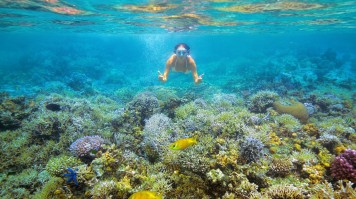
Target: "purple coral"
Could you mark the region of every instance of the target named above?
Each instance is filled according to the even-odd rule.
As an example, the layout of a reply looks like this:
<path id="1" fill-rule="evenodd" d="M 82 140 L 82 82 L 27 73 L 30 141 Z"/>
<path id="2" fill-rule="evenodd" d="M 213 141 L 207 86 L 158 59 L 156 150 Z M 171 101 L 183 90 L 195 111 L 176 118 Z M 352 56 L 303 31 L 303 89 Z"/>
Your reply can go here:
<path id="1" fill-rule="evenodd" d="M 331 168 L 332 176 L 338 180 L 345 179 L 349 180 L 354 183 L 356 182 L 356 151 L 354 150 L 348 149 L 343 153 L 335 158 L 334 162 L 332 163 Z"/>
<path id="2" fill-rule="evenodd" d="M 100 149 L 102 144 L 104 143 L 104 139 L 97 135 L 93 136 L 85 136 L 81 138 L 78 139 L 70 145 L 70 150 L 75 156 L 80 157 L 89 156 L 92 151 L 96 151 Z"/>

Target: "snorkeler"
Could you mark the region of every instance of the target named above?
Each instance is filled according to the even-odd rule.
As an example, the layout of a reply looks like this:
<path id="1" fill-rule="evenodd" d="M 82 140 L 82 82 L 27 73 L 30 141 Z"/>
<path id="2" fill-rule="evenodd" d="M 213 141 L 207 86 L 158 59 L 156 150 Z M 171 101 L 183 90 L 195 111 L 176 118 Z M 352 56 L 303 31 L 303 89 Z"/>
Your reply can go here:
<path id="1" fill-rule="evenodd" d="M 194 77 L 194 82 L 197 84 L 201 83 L 203 74 L 198 76 L 196 65 L 194 60 L 190 55 L 190 48 L 187 44 L 183 43 L 180 43 L 175 46 L 174 50 L 174 54 L 167 60 L 165 70 L 163 75 L 159 70 L 158 72 L 159 74 L 158 79 L 163 82 L 166 82 L 167 80 L 170 69 L 172 68 L 173 71 L 178 72 L 189 73 L 189 71 L 192 71 L 193 79 Z"/>

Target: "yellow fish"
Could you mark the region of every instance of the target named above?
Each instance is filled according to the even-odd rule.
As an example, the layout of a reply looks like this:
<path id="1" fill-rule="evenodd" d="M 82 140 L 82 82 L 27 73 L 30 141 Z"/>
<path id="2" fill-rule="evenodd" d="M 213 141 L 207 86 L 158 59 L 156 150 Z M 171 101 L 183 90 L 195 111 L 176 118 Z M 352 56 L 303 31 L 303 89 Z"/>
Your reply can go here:
<path id="1" fill-rule="evenodd" d="M 178 140 L 171 144 L 169 147 L 171 150 L 183 150 L 193 145 L 197 144 L 197 137 L 193 137 L 191 138 L 187 138 Z"/>
<path id="2" fill-rule="evenodd" d="M 128 198 L 131 199 L 162 199 L 162 198 L 161 194 L 157 194 L 156 192 L 146 191 L 139 191 L 141 192 L 137 192 L 133 194 Z"/>

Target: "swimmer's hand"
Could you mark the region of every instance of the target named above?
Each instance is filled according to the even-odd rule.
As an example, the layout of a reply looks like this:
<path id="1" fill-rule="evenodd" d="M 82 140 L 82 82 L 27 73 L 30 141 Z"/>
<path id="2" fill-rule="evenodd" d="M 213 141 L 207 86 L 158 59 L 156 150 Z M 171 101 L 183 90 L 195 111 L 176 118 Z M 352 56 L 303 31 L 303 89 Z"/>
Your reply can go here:
<path id="1" fill-rule="evenodd" d="M 166 76 L 165 78 L 164 76 L 159 70 L 158 72 L 159 74 L 158 79 L 162 82 L 166 82 L 167 80 Z"/>
<path id="2" fill-rule="evenodd" d="M 202 75 L 199 75 L 197 79 L 195 81 L 196 84 L 198 84 L 202 82 L 202 78 L 204 75 L 205 74 L 200 74 Z"/>

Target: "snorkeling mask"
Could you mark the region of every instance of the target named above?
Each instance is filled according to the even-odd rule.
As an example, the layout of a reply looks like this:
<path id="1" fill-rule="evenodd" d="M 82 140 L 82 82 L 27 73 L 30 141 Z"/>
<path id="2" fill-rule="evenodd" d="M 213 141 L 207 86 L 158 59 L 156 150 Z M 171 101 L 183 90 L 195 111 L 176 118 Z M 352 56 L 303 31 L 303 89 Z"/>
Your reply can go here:
<path id="1" fill-rule="evenodd" d="M 177 56 L 183 56 L 187 55 L 188 52 L 187 51 L 185 48 L 178 48 L 176 51 Z"/>

